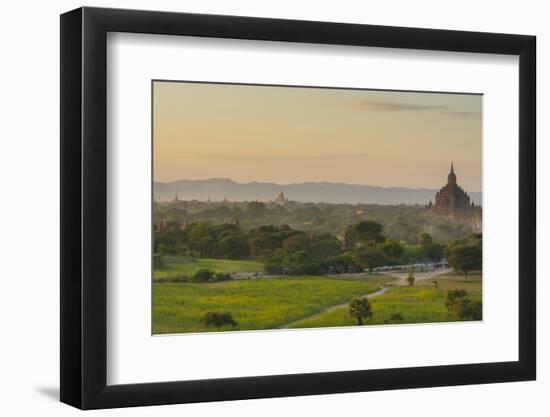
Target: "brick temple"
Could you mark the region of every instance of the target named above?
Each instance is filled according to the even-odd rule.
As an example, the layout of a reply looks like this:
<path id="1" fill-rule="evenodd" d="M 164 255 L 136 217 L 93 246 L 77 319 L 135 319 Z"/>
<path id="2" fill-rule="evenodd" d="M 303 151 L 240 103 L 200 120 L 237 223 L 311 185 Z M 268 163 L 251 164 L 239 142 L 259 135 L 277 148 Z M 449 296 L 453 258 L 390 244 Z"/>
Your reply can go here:
<path id="1" fill-rule="evenodd" d="M 475 207 L 467 193 L 458 185 L 453 163 L 451 163 L 451 168 L 448 177 L 447 184 L 438 191 L 435 196 L 435 203 L 433 205 L 431 199 L 427 206 L 437 212 L 444 213 L 451 213 L 468 210 Z"/>

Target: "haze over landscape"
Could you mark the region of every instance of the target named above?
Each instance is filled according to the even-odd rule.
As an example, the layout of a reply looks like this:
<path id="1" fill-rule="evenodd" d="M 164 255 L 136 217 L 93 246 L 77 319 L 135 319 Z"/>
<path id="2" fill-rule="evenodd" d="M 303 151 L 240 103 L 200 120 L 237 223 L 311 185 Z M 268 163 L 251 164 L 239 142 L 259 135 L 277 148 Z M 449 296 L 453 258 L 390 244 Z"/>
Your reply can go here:
<path id="1" fill-rule="evenodd" d="M 203 180 L 215 178 L 229 178 L 236 183 L 263 183 L 284 185 L 316 182 L 354 184 L 381 187 L 401 187 L 436 190 L 444 183 L 450 163 L 454 161 L 461 186 L 469 193 L 481 191 L 481 121 L 482 95 L 309 88 L 176 82 L 154 82 L 154 182 L 167 183 L 180 180 Z M 273 186 L 265 196 L 244 194 L 249 199 L 273 198 Z M 288 186 L 289 198 L 298 199 L 294 194 L 295 186 Z M 232 194 L 235 188 L 232 184 L 226 193 Z M 174 186 L 158 186 L 164 189 Z"/>
<path id="2" fill-rule="evenodd" d="M 230 201 L 272 201 L 281 190 L 290 201 L 323 203 L 374 204 L 426 204 L 429 200 L 433 200 L 436 190 L 427 188 L 419 189 L 400 187 L 380 187 L 364 185 L 324 182 L 316 182 L 285 184 L 255 182 L 245 183 L 238 183 L 226 178 L 214 178 L 205 180 L 182 180 L 164 183 L 158 182 L 154 184 L 154 190 L 156 201 L 172 201 L 177 194 L 180 200 L 219 201 L 226 199 Z M 468 193 L 475 204 L 481 205 L 481 192 Z M 442 177 L 441 182 L 445 182 Z"/>

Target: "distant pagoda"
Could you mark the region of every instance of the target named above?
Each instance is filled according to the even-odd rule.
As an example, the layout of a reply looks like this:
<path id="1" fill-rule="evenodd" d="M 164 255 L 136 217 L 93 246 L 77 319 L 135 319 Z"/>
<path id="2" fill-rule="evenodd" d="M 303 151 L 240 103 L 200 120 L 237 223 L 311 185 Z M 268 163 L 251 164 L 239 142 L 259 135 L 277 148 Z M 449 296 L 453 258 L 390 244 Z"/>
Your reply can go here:
<path id="1" fill-rule="evenodd" d="M 427 207 L 439 213 L 447 213 L 451 214 L 457 212 L 468 210 L 475 207 L 469 196 L 457 183 L 457 179 L 454 170 L 454 166 L 451 162 L 451 168 L 448 177 L 447 184 L 438 191 L 435 196 L 435 205 L 430 201 Z"/>
<path id="2" fill-rule="evenodd" d="M 285 204 L 289 201 L 284 195 L 282 188 L 281 189 L 280 191 L 274 200 L 274 202 L 280 204 L 284 205 Z"/>

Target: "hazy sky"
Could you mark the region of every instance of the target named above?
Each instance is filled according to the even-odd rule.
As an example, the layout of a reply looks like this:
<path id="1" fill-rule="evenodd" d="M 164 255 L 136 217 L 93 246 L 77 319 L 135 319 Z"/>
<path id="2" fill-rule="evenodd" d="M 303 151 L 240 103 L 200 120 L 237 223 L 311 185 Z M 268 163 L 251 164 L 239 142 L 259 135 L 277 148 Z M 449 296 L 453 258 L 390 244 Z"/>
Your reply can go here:
<path id="1" fill-rule="evenodd" d="M 453 161 L 459 184 L 468 191 L 481 191 L 482 131 L 482 95 L 470 95 L 333 89 L 227 85 L 198 83 L 154 82 L 154 180 L 163 182 L 184 179 L 229 178 L 237 182 L 274 182 L 282 184 L 313 181 L 323 181 L 375 185 L 437 188 L 445 183 L 451 161 Z"/>

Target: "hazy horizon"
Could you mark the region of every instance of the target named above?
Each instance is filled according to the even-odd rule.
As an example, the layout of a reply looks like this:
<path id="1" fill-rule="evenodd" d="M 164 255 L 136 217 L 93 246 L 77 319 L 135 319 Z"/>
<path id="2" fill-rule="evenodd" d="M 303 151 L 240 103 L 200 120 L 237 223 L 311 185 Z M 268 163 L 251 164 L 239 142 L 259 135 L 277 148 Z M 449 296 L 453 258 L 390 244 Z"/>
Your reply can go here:
<path id="1" fill-rule="evenodd" d="M 482 191 L 481 125 L 482 95 L 361 90 L 173 82 L 156 82 L 154 86 L 154 181 L 166 183 L 182 180 L 230 179 L 237 183 L 265 182 L 284 185 L 317 182 L 343 183 L 387 188 L 392 187 L 437 189 L 444 185 L 453 161 L 459 185 L 469 192 Z"/>
<path id="2" fill-rule="evenodd" d="M 431 188 L 386 187 L 368 185 L 328 182 L 306 182 L 287 184 L 283 184 L 272 182 L 236 182 L 226 178 L 209 178 L 211 179 L 195 180 L 184 179 L 167 182 L 155 182 L 154 187 L 154 201 L 171 201 L 177 196 L 179 200 L 186 201 L 228 201 L 232 202 L 249 201 L 273 201 L 281 190 L 288 200 L 297 202 L 330 203 L 339 204 L 343 203 L 352 204 L 428 204 L 431 199 L 433 203 L 437 189 Z M 480 205 L 482 201 L 482 192 L 467 192 L 474 203 Z"/>
<path id="3" fill-rule="evenodd" d="M 211 177 L 207 178 L 196 178 L 198 179 L 183 178 L 166 181 L 154 181 L 155 183 L 164 184 L 170 184 L 182 181 L 212 181 L 216 180 L 225 181 L 229 181 L 233 183 L 241 185 L 254 184 L 271 184 L 283 187 L 288 186 L 298 185 L 311 183 L 312 184 L 320 184 L 324 183 L 338 185 L 338 184 L 354 186 L 363 186 L 383 188 L 407 188 L 413 190 L 423 189 L 434 190 L 441 188 L 444 184 L 442 182 L 441 186 L 435 187 L 410 187 L 397 185 L 387 186 L 382 186 L 371 184 L 361 184 L 344 182 L 328 181 L 307 181 L 283 183 L 272 181 L 237 181 L 227 177 Z M 481 191 L 473 190 L 471 192 L 481 193 Z"/>

